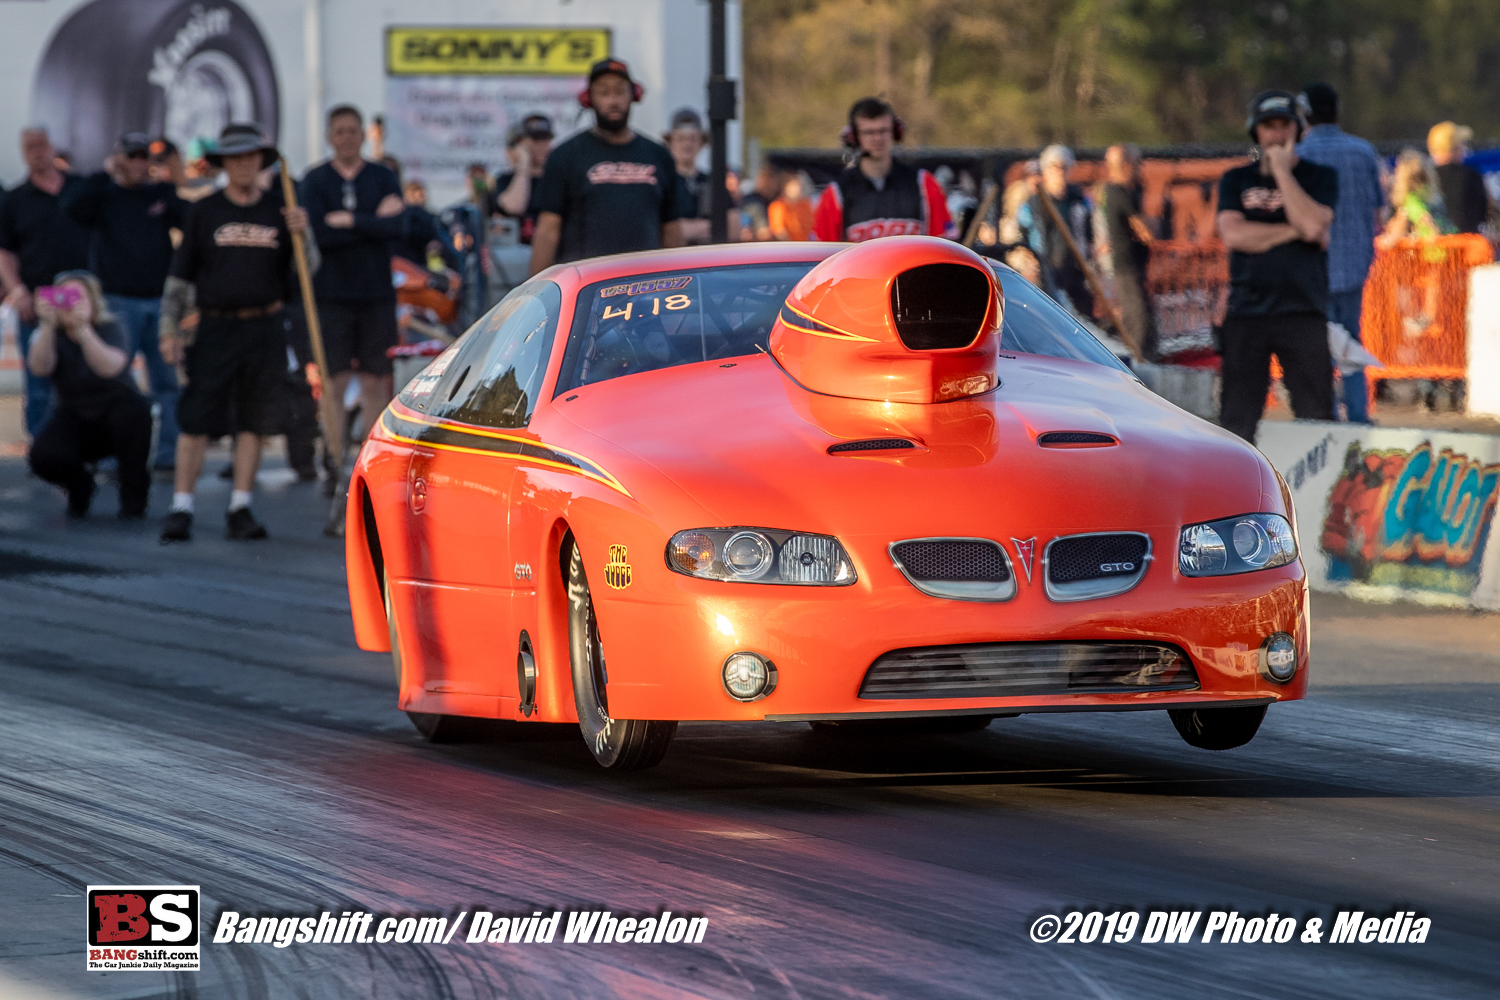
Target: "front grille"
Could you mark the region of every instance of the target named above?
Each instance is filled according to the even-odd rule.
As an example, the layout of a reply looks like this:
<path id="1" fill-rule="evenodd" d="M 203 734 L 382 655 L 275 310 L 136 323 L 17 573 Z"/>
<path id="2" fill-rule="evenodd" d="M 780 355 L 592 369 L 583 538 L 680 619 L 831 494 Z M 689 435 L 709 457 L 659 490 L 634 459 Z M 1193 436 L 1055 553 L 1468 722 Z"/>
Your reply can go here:
<path id="1" fill-rule="evenodd" d="M 1176 646 L 1153 643 L 1081 642 L 1026 642 L 916 647 L 891 651 L 880 656 L 867 671 L 859 692 L 860 699 L 910 699 L 1038 696 L 1195 690 L 1200 684 L 1189 658 Z"/>
<path id="2" fill-rule="evenodd" d="M 1010 579 L 1010 573 L 1004 553 L 996 542 L 977 539 L 943 539 L 939 540 L 901 542 L 892 546 L 892 553 L 908 576 L 915 581 L 950 581 L 1003 583 Z"/>
<path id="3" fill-rule="evenodd" d="M 826 452 L 833 454 L 870 451 L 914 449 L 914 443 L 905 439 L 887 438 L 843 442 L 829 446 Z"/>
<path id="4" fill-rule="evenodd" d="M 1039 446 L 1044 447 L 1111 446 L 1119 443 L 1111 435 L 1091 432 L 1069 431 L 1055 431 L 1041 434 L 1037 439 Z"/>
<path id="5" fill-rule="evenodd" d="M 1139 534 L 1120 534 L 1081 535 L 1059 539 L 1051 545 L 1047 554 L 1047 579 L 1056 585 L 1119 576 L 1128 577 L 1141 568 L 1149 545 L 1146 537 Z"/>

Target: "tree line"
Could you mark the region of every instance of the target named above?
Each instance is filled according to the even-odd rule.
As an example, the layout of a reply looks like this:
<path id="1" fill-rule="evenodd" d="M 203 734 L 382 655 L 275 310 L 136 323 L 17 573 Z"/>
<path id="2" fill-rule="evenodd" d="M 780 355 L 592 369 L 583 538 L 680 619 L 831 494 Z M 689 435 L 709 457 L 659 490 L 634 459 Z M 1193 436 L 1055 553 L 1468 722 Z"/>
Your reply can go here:
<path id="1" fill-rule="evenodd" d="M 1500 137 L 1500 3 L 1495 0 L 743 0 L 746 132 L 768 147 L 834 145 L 851 102 L 873 92 L 894 101 L 907 126 L 907 144 L 950 146 L 1031 146 L 1056 141 L 1084 147 L 1129 140 L 1144 145 L 1242 140 L 1245 101 L 1261 88 L 1296 89 L 1316 80 L 1331 83 L 1344 98 L 1343 126 L 1374 141 L 1421 140 L 1434 122 L 1450 119 L 1475 127 L 1478 147 Z"/>

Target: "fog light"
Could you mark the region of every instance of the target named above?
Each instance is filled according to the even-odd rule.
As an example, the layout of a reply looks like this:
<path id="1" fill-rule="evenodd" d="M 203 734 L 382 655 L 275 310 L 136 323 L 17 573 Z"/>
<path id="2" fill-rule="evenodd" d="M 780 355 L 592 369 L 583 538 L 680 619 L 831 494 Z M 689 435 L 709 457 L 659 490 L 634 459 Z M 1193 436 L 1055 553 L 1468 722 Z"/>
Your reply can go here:
<path id="1" fill-rule="evenodd" d="M 755 701 L 768 695 L 775 689 L 777 676 L 774 664 L 759 655 L 748 652 L 738 652 L 729 656 L 723 665 L 722 676 L 726 692 L 734 699 L 744 702 Z"/>
<path id="2" fill-rule="evenodd" d="M 1261 651 L 1262 670 L 1267 677 L 1278 683 L 1285 683 L 1291 680 L 1297 670 L 1297 658 L 1295 641 L 1292 636 L 1284 632 L 1277 632 L 1270 636 L 1263 645 Z"/>

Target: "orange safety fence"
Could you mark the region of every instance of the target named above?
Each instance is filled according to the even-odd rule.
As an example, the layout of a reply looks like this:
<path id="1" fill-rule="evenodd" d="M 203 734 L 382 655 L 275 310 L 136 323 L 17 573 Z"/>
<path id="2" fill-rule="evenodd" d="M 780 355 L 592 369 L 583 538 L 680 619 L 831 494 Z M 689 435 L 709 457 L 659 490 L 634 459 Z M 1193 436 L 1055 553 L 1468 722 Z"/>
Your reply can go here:
<path id="1" fill-rule="evenodd" d="M 1386 366 L 1366 369 L 1372 400 L 1377 379 L 1460 379 L 1466 377 L 1466 319 L 1470 268 L 1494 261 L 1493 248 L 1485 237 L 1469 233 L 1424 239 L 1402 239 L 1389 248 L 1379 249 L 1365 286 L 1361 320 L 1361 338 L 1366 348 Z"/>
<path id="2" fill-rule="evenodd" d="M 1164 353 L 1173 353 L 1194 347 L 1206 347 L 1210 330 L 1221 323 L 1227 304 L 1229 280 L 1227 250 L 1219 239 L 1159 240 L 1152 243 L 1147 276 L 1147 288 L 1152 300 L 1160 345 Z"/>
<path id="3" fill-rule="evenodd" d="M 1366 369 L 1372 409 L 1376 384 L 1380 379 L 1461 379 L 1467 377 L 1466 326 L 1469 269 L 1495 261 L 1494 247 L 1484 236 L 1461 233 L 1424 240 L 1407 238 L 1377 252 L 1364 289 L 1360 332 L 1364 346 L 1386 367 Z M 1153 301 L 1162 347 L 1185 342 L 1223 321 L 1228 295 L 1228 251 L 1218 239 L 1156 241 L 1152 246 L 1147 285 Z M 1279 381 L 1282 369 L 1273 357 L 1272 376 Z"/>

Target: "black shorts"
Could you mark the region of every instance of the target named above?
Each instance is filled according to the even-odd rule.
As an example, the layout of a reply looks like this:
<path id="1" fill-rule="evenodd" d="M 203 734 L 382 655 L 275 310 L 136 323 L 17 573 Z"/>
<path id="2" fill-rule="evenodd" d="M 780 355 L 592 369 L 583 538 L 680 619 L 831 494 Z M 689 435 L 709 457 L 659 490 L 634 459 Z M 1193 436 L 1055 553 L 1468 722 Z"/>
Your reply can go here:
<path id="1" fill-rule="evenodd" d="M 187 350 L 185 364 L 187 383 L 178 403 L 177 415 L 181 433 L 216 437 L 241 430 L 267 436 L 279 434 L 284 420 L 286 375 L 288 366 L 284 311 L 269 316 L 241 319 L 203 314 L 193 343 Z"/>
<path id="2" fill-rule="evenodd" d="M 352 370 L 376 376 L 390 375 L 393 369 L 391 359 L 386 356 L 386 350 L 397 345 L 399 339 L 395 298 L 360 302 L 325 301 L 318 304 L 318 312 L 330 376 Z"/>

